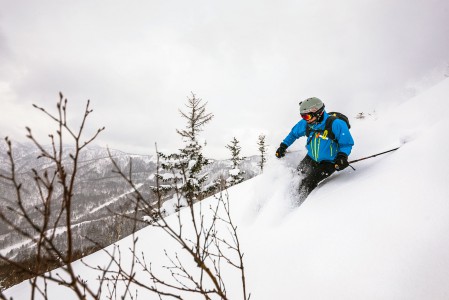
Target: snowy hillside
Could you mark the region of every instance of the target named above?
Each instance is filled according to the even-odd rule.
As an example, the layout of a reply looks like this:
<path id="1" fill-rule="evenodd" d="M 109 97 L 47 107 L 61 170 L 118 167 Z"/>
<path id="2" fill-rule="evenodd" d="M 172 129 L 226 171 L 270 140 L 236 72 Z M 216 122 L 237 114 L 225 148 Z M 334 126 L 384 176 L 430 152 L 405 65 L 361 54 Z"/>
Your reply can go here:
<path id="1" fill-rule="evenodd" d="M 449 80 L 445 80 L 425 93 L 387 112 L 361 120 L 351 119 L 353 137 L 356 144 L 349 159 L 355 159 L 401 146 L 397 151 L 354 164 L 356 172 L 349 168 L 332 176 L 309 196 L 300 208 L 291 207 L 291 202 L 296 196 L 295 187 L 299 179 L 294 170 L 297 163 L 306 152 L 300 151 L 292 152 L 280 161 L 272 157 L 263 174 L 229 190 L 233 218 L 238 225 L 243 248 L 251 299 L 265 300 L 284 299 L 449 299 L 449 194 L 447 184 L 449 143 L 445 132 L 449 125 L 449 102 Z M 156 229 L 148 227 L 139 231 L 139 249 L 154 263 L 153 268 L 162 265 L 165 259 L 163 249 L 173 249 L 173 243 Z M 73 295 L 60 287 L 49 284 L 50 299 L 76 299 Z M 27 282 L 7 290 L 7 294 L 15 299 L 28 299 Z M 94 284 L 95 272 L 86 269 L 79 263 L 75 263 L 81 275 Z M 101 251 L 90 256 L 87 260 L 99 264 L 108 260 Z M 128 249 L 133 241 L 130 237 L 118 242 L 121 249 Z M 139 299 L 158 299 L 153 295 L 139 290 Z M 230 289 L 230 299 L 241 299 L 240 291 Z M 303 149 L 304 140 L 300 139 L 295 145 L 296 149 Z M 214 202 L 213 197 L 204 201 Z"/>

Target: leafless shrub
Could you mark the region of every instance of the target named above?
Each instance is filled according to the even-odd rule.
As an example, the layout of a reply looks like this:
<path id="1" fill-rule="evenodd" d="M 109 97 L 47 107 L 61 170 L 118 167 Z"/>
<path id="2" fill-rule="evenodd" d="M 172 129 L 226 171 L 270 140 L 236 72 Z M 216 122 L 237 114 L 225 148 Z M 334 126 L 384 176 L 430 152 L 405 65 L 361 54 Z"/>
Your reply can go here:
<path id="1" fill-rule="evenodd" d="M 73 132 L 67 121 L 67 101 L 60 92 L 60 98 L 57 104 L 57 113 L 53 114 L 35 104 L 34 107 L 41 111 L 57 124 L 56 134 L 49 134 L 51 145 L 50 151 L 33 136 L 31 128 L 27 127 L 27 137 L 41 153 L 37 159 L 46 159 L 52 167 L 42 172 L 32 169 L 34 182 L 38 191 L 40 203 L 34 206 L 34 211 L 26 208 L 25 199 L 23 198 L 22 185 L 17 179 L 12 144 L 8 138 L 5 139 L 8 149 L 7 153 L 10 163 L 9 173 L 0 175 L 2 179 L 13 185 L 16 197 L 15 206 L 0 210 L 0 219 L 19 233 L 36 244 L 35 264 L 27 266 L 3 256 L 0 257 L 3 260 L 34 277 L 31 281 L 31 296 L 33 300 L 37 293 L 47 298 L 47 290 L 37 283 L 39 278 L 43 280 L 43 286 L 46 287 L 48 280 L 65 285 L 75 293 L 81 299 L 88 294 L 95 295 L 76 275 L 71 264 L 76 257 L 73 243 L 72 222 L 72 203 L 80 152 L 95 139 L 104 128 L 98 129 L 94 135 L 86 139 L 84 137 L 85 122 L 92 111 L 87 103 L 79 129 Z M 49 273 L 43 273 L 43 263 L 50 260 L 63 267 L 60 269 L 68 275 L 68 281 Z M 68 165 L 64 160 L 65 152 L 63 138 L 69 137 L 74 144 L 73 152 L 68 153 L 71 161 Z M 56 232 L 59 227 L 63 227 L 65 231 L 65 245 L 58 245 L 55 240 Z M 24 218 L 31 232 L 16 225 L 14 221 L 15 218 Z M 38 212 L 38 218 L 32 216 L 32 212 Z"/>
<path id="2" fill-rule="evenodd" d="M 160 229 L 179 246 L 180 252 L 165 249 L 167 263 L 161 267 L 155 268 L 145 255 L 145 251 L 138 253 L 138 239 L 134 234 L 129 254 L 125 255 L 118 245 L 103 249 L 106 264 L 102 266 L 91 265 L 83 260 L 86 266 L 96 271 L 98 275 L 96 282 L 89 282 L 73 265 L 74 260 L 80 258 L 73 244 L 72 219 L 73 192 L 77 183 L 76 178 L 80 152 L 96 138 L 105 128 L 100 128 L 91 137 L 85 138 L 84 131 L 87 118 L 92 111 L 87 103 L 81 123 L 77 131 L 73 131 L 67 122 L 67 101 L 61 93 L 56 114 L 52 114 L 42 107 L 34 106 L 57 124 L 56 134 L 50 134 L 51 150 L 47 150 L 33 135 L 31 129 L 27 128 L 27 136 L 40 151 L 39 159 L 47 159 L 52 167 L 43 172 L 33 171 L 34 182 L 38 190 L 40 203 L 33 207 L 40 217 L 36 218 L 26 206 L 21 184 L 17 178 L 12 144 L 9 138 L 5 138 L 9 160 L 9 170 L 1 173 L 0 178 L 13 186 L 15 193 L 15 199 L 10 199 L 15 205 L 0 209 L 0 220 L 36 244 L 35 263 L 31 265 L 5 257 L 0 255 L 1 260 L 21 270 L 30 277 L 30 298 L 48 299 L 50 290 L 54 284 L 67 288 L 79 299 L 137 299 L 139 291 L 148 291 L 155 294 L 161 299 L 167 298 L 184 299 L 193 294 L 205 299 L 229 299 L 226 274 L 237 274 L 241 284 L 241 299 L 248 300 L 250 296 L 247 290 L 243 254 L 237 232 L 237 227 L 232 221 L 228 197 L 226 193 L 221 193 L 206 203 L 195 203 L 192 195 L 185 194 L 175 186 L 178 202 L 183 198 L 188 198 L 188 207 L 179 210 L 168 220 L 163 209 L 163 195 L 160 182 L 156 181 L 157 202 L 147 199 L 132 179 L 132 159 L 127 170 L 122 170 L 110 155 L 116 173 L 132 188 L 133 192 L 129 199 L 134 204 L 134 214 L 122 216 L 132 219 L 135 225 L 139 222 L 151 223 L 156 229 Z M 61 228 L 65 230 L 65 243 L 61 244 L 56 243 L 56 231 Z M 63 142 L 68 136 L 74 144 L 72 152 L 66 153 Z M 24 218 L 31 231 L 15 225 L 14 218 Z M 0 291 L 0 299 L 8 299 L 4 291 Z M 224 269 L 234 269 L 237 273 L 222 272 Z M 48 272 L 51 268 L 60 267 L 57 272 Z M 70 164 L 62 159 L 68 154 Z M 146 220 L 138 217 L 143 212 L 146 216 Z M 163 270 L 168 271 L 169 278 L 162 274 Z"/>

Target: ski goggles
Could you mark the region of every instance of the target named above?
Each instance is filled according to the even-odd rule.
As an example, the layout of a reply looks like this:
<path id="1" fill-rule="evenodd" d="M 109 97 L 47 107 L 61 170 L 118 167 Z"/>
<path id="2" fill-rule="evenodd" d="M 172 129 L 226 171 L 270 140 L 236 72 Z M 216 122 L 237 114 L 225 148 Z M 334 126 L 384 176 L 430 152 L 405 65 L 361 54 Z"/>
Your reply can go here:
<path id="1" fill-rule="evenodd" d="M 310 113 L 304 113 L 306 114 L 301 114 L 301 116 L 303 119 L 307 121 L 311 120 L 314 116 L 314 114 Z"/>

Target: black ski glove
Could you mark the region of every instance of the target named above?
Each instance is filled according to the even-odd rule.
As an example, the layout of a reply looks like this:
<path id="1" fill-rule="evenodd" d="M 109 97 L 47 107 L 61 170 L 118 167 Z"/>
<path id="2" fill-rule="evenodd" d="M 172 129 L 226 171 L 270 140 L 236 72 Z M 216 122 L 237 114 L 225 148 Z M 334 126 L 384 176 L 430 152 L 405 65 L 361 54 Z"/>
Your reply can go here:
<path id="1" fill-rule="evenodd" d="M 349 166 L 348 160 L 348 156 L 345 153 L 339 152 L 336 157 L 335 162 L 335 169 L 338 171 L 340 171 L 344 169 Z"/>
<path id="2" fill-rule="evenodd" d="M 286 149 L 289 147 L 285 144 L 283 143 L 281 143 L 279 148 L 276 150 L 276 154 L 275 154 L 277 158 L 281 158 L 285 156 Z"/>

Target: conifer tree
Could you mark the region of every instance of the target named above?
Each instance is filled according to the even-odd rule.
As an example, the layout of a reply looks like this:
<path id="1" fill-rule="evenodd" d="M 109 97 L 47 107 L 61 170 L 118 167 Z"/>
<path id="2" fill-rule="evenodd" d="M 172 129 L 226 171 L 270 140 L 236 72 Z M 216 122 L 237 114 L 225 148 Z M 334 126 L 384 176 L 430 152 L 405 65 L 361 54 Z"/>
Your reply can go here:
<path id="1" fill-rule="evenodd" d="M 258 149 L 261 155 L 261 159 L 258 164 L 258 165 L 261 169 L 261 172 L 263 172 L 263 169 L 266 162 L 266 156 L 267 146 L 265 143 L 265 136 L 264 134 L 260 134 L 258 138 L 258 144 L 257 142 L 258 148 Z"/>
<path id="2" fill-rule="evenodd" d="M 179 110 L 181 117 L 187 121 L 185 129 L 176 131 L 182 138 L 184 146 L 178 153 L 167 155 L 159 152 L 159 155 L 162 160 L 162 167 L 167 173 L 158 176 L 165 183 L 169 184 L 162 187 L 167 191 L 168 187 L 175 188 L 179 194 L 177 198 L 187 202 L 188 203 L 181 203 L 180 206 L 184 204 L 190 205 L 197 200 L 201 200 L 215 190 L 217 184 L 212 184 L 207 187 L 203 186 L 208 176 L 202 171 L 204 166 L 208 165 L 209 161 L 202 155 L 202 146 L 199 140 L 199 135 L 205 125 L 211 121 L 214 115 L 206 111 L 206 106 L 207 102 L 203 104 L 202 99 L 198 98 L 192 92 L 192 96 L 188 100 L 186 105 L 187 109 L 186 111 Z"/>
<path id="3" fill-rule="evenodd" d="M 225 146 L 231 151 L 231 156 L 232 168 L 229 172 L 230 176 L 226 181 L 228 187 L 242 182 L 244 180 L 243 175 L 245 172 L 241 170 L 240 169 L 239 167 L 244 158 L 240 157 L 241 148 L 239 145 L 239 141 L 234 137 L 230 144 Z"/>

